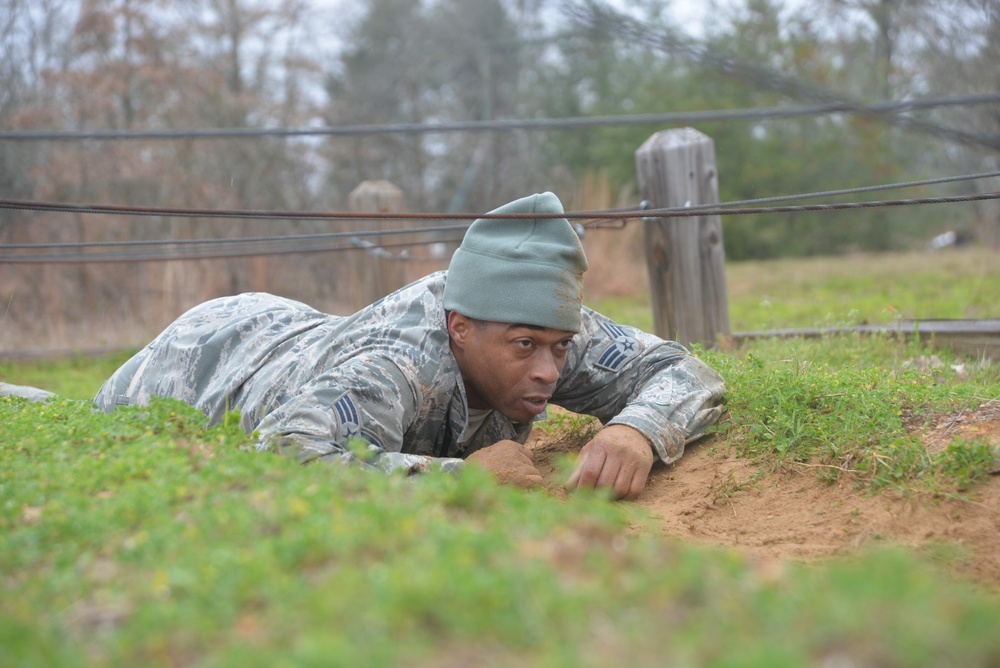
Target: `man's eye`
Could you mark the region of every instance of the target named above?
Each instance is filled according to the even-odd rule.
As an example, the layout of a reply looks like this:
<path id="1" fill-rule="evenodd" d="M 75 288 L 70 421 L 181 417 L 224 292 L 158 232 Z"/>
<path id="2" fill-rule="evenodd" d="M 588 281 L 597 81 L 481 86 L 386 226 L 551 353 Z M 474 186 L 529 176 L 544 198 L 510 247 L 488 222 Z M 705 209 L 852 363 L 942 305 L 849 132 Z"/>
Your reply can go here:
<path id="1" fill-rule="evenodd" d="M 528 348 L 532 346 L 532 341 L 526 339 L 522 339 L 520 340 L 516 340 L 515 343 L 517 345 L 524 348 Z"/>

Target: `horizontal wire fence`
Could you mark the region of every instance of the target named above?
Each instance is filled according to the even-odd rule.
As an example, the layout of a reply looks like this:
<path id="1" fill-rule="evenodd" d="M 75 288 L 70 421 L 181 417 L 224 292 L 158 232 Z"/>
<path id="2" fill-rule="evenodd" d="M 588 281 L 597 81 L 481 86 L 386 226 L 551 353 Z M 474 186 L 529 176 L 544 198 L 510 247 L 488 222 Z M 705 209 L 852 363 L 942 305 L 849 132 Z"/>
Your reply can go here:
<path id="1" fill-rule="evenodd" d="M 612 221 L 622 225 L 639 219 L 813 212 L 967 202 L 1000 199 L 999 192 L 934 197 L 759 207 L 746 205 L 834 196 L 998 177 L 999 171 L 907 182 L 681 207 L 653 209 L 620 209 L 568 212 L 560 214 L 364 213 L 186 209 L 77 204 L 0 199 L 0 209 L 64 213 L 169 217 L 290 220 L 384 221 L 389 220 L 440 220 L 560 218 L 583 221 L 581 227 L 602 228 Z M 404 254 L 396 254 L 383 250 L 458 241 L 468 228 L 469 224 L 429 226 L 403 229 L 363 229 L 353 231 L 289 235 L 196 239 L 173 239 L 72 242 L 0 245 L 0 262 L 46 264 L 51 263 L 134 262 L 209 259 L 355 250 L 365 245 L 360 238 L 423 234 L 436 234 L 433 238 L 400 242 L 383 242 L 367 252 L 382 252 L 382 257 L 404 261 L 413 259 Z M 455 236 L 439 236 L 450 232 Z"/>
<path id="2" fill-rule="evenodd" d="M 141 139 L 224 139 L 283 136 L 341 136 L 530 130 L 570 130 L 591 127 L 648 124 L 675 124 L 735 120 L 750 121 L 847 113 L 873 116 L 894 124 L 912 125 L 915 121 L 908 113 L 947 106 L 972 106 L 1000 102 L 1000 93 L 929 98 L 868 105 L 810 88 L 807 96 L 822 103 L 810 106 L 715 110 L 609 116 L 475 121 L 447 123 L 413 123 L 292 128 L 220 128 L 198 129 L 61 131 L 0 131 L 0 141 L 130 140 Z M 414 261 L 426 259 L 385 250 L 459 241 L 447 234 L 462 235 L 469 224 L 385 230 L 362 229 L 346 232 L 225 238 L 71 242 L 44 244 L 0 244 L 0 262 L 25 264 L 158 261 L 247 257 L 355 250 L 362 247 L 385 258 Z M 749 205 L 870 192 L 1000 176 L 1000 171 L 713 204 L 696 204 L 682 208 L 649 210 L 631 209 L 573 212 L 550 216 L 582 221 L 582 228 L 621 226 L 640 218 L 794 213 L 949 203 L 996 199 L 998 193 L 982 193 L 945 197 L 767 207 Z M 333 220 L 349 222 L 400 220 L 471 220 L 477 218 L 545 217 L 540 215 L 428 213 L 369 214 L 359 213 L 192 209 L 64 203 L 0 199 L 0 209 L 61 213 L 172 217 L 281 220 Z M 698 50 L 695 43 L 671 41 L 634 24 L 624 16 L 612 16 L 618 33 L 721 66 L 728 72 L 735 64 Z M 772 85 L 790 86 L 789 82 L 762 71 L 748 70 L 746 74 Z M 407 243 L 384 240 L 374 249 L 365 237 L 387 238 L 409 234 Z M 995 137 L 980 137 L 982 145 L 991 146 Z M 432 238 L 413 240 L 413 235 L 432 234 Z M 928 130 L 948 137 L 937 126 Z"/>
<path id="3" fill-rule="evenodd" d="M 168 261 L 243 258 L 350 251 L 403 262 L 447 262 L 447 257 L 423 257 L 408 250 L 431 244 L 456 245 L 475 218 L 568 218 L 582 235 L 589 229 L 617 229 L 641 219 L 792 213 L 956 203 L 1000 199 L 999 192 L 972 193 L 952 196 L 771 206 L 776 203 L 999 177 L 999 171 L 855 188 L 662 209 L 635 208 L 569 212 L 551 215 L 423 213 L 375 214 L 324 212 L 188 209 L 64 203 L 0 199 L 0 209 L 72 215 L 73 225 L 88 224 L 97 216 L 129 216 L 128 225 L 142 226 L 142 218 L 228 219 L 237 224 L 243 220 L 300 220 L 337 222 L 341 231 L 304 234 L 239 236 L 222 238 L 191 238 L 0 244 L 0 265 L 44 265 L 36 276 L 49 287 L 107 272 L 114 277 L 140 275 L 145 290 L 177 291 L 186 278 L 195 282 L 209 273 L 198 274 Z M 936 123 L 918 112 L 940 108 L 998 104 L 1000 93 L 934 98 L 867 104 L 766 69 L 738 62 L 734 56 L 695 42 L 663 34 L 620 15 L 600 16 L 593 12 L 579 17 L 584 25 L 599 20 L 617 36 L 682 56 L 693 64 L 710 67 L 813 105 L 586 117 L 302 127 L 60 131 L 62 130 L 0 131 L 0 148 L 4 142 L 247 139 L 271 137 L 350 137 L 468 132 L 569 131 L 606 126 L 675 125 L 733 121 L 761 122 L 770 120 L 848 114 L 865 116 L 888 125 L 979 148 L 1000 148 L 1000 136 L 981 134 Z M 399 229 L 370 229 L 376 222 L 392 220 L 428 222 L 428 226 Z M 250 261 L 257 275 L 266 276 L 265 259 Z M 12 305 L 0 310 L 0 330 Z M 91 270 L 88 265 L 134 264 Z M 151 269 L 134 263 L 166 262 Z M 61 313 L 58 299 L 49 312 Z M 433 221 L 455 221 L 461 224 L 437 224 Z"/>
<path id="4" fill-rule="evenodd" d="M 908 112 L 951 106 L 972 106 L 1000 102 L 1000 93 L 918 99 L 866 105 L 851 101 L 841 101 L 827 95 L 828 101 L 817 105 L 775 107 L 597 116 L 527 119 L 502 119 L 440 123 L 400 123 L 305 127 L 173 129 L 151 130 L 102 130 L 80 131 L 37 130 L 29 131 L 0 131 L 0 140 L 25 141 L 111 140 L 155 139 L 160 140 L 325 136 L 363 136 L 393 134 L 435 134 L 440 133 L 557 130 L 571 130 L 608 126 L 689 124 L 722 121 L 755 121 L 848 113 L 870 115 L 884 118 L 900 116 Z M 972 135 L 988 145 L 996 138 Z"/>

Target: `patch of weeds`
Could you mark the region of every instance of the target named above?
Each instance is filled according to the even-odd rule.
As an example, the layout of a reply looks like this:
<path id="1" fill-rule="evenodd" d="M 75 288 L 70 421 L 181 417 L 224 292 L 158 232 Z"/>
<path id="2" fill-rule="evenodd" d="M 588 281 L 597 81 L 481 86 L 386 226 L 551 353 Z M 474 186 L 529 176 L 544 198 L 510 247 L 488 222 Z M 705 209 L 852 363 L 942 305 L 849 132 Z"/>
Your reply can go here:
<path id="1" fill-rule="evenodd" d="M 601 428 L 601 422 L 592 416 L 578 414 L 563 410 L 556 410 L 550 409 L 547 419 L 536 423 L 534 428 L 539 430 L 549 440 L 556 440 L 568 446 L 580 447 L 593 438 Z"/>
<path id="2" fill-rule="evenodd" d="M 957 449 L 937 462 L 907 428 L 922 414 L 972 408 L 1000 393 L 1000 384 L 993 369 L 987 366 L 960 374 L 951 370 L 961 364 L 951 352 L 939 351 L 945 372 L 931 373 L 900 361 L 928 353 L 918 342 L 904 342 L 888 336 L 873 337 L 829 336 L 813 340 L 773 340 L 750 344 L 736 354 L 698 351 L 727 381 L 726 406 L 730 417 L 717 428 L 739 455 L 778 465 L 799 464 L 814 465 L 825 480 L 832 480 L 849 471 L 871 489 L 900 488 L 966 489 L 980 479 L 993 457 L 983 447 Z"/>
<path id="3" fill-rule="evenodd" d="M 991 445 L 987 439 L 974 439 L 970 441 L 955 439 L 950 442 L 946 449 L 934 456 L 934 463 L 943 477 L 951 482 L 957 492 L 965 492 L 978 483 L 985 481 L 997 467 L 998 447 Z"/>
<path id="4" fill-rule="evenodd" d="M 720 484 L 715 486 L 713 490 L 714 497 L 713 501 L 718 501 L 728 499 L 741 492 L 757 488 L 764 471 L 759 468 L 751 475 L 743 479 L 737 479 L 736 475 L 736 471 L 730 471 L 725 481 Z"/>

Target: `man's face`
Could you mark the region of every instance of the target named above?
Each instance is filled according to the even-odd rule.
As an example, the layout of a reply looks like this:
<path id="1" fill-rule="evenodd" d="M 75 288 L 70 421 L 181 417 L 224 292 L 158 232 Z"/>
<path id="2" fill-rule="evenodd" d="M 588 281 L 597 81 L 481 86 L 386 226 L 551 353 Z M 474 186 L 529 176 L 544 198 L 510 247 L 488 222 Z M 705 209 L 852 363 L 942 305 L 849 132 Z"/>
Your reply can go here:
<path id="1" fill-rule="evenodd" d="M 544 411 L 565 363 L 573 332 L 525 325 L 475 321 L 455 312 L 450 312 L 448 322 L 452 350 L 460 367 L 470 407 L 495 409 L 514 421 L 528 422 Z"/>

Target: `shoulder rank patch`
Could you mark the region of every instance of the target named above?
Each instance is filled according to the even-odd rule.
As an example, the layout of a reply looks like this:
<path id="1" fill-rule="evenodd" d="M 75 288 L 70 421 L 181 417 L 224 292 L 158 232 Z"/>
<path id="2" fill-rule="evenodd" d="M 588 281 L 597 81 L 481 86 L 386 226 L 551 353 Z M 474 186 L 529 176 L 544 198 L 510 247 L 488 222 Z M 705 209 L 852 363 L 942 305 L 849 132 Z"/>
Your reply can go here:
<path id="1" fill-rule="evenodd" d="M 631 336 L 620 326 L 612 322 L 605 322 L 601 325 L 609 334 L 614 339 L 595 364 L 611 371 L 617 371 L 623 363 L 639 352 L 639 342 Z"/>
<path id="2" fill-rule="evenodd" d="M 360 418 L 357 410 L 349 394 L 345 394 L 335 402 L 334 407 L 337 412 L 339 423 L 339 439 L 346 440 L 358 435 L 360 431 Z"/>
<path id="3" fill-rule="evenodd" d="M 360 438 L 381 449 L 382 445 L 371 432 L 363 428 L 359 413 L 350 395 L 345 394 L 333 404 L 338 417 L 339 425 L 338 439 L 344 443 L 353 438 Z"/>

